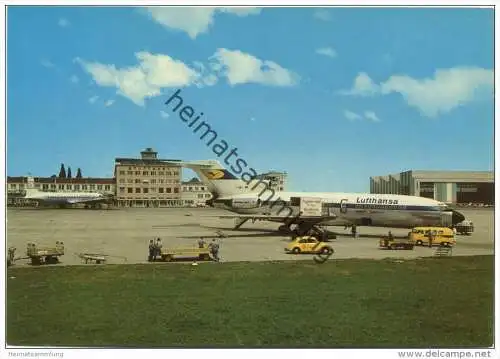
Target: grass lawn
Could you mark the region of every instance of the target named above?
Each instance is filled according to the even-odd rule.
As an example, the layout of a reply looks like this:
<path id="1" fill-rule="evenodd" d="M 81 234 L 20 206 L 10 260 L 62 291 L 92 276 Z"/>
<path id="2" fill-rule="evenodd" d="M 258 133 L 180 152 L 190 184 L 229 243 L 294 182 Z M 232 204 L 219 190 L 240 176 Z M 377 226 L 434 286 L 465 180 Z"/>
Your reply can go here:
<path id="1" fill-rule="evenodd" d="M 310 261 L 263 263 L 206 263 L 195 267 L 183 264 L 162 264 L 20 268 L 10 267 L 7 272 L 7 343 L 11 345 L 167 347 L 425 347 L 491 346 L 493 341 L 494 256 L 478 256 L 474 257 L 430 258 L 403 262 L 367 260 L 332 260 L 320 265 Z"/>

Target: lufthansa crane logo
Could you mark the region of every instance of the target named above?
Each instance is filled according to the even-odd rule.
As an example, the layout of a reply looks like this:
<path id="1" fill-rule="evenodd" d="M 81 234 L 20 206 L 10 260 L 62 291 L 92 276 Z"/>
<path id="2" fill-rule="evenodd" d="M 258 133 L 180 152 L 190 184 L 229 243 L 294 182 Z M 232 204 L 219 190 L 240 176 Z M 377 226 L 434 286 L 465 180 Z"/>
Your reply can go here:
<path id="1" fill-rule="evenodd" d="M 208 170 L 210 171 L 206 171 L 206 174 L 207 178 L 212 180 L 221 179 L 225 176 L 224 171 L 220 170 Z"/>

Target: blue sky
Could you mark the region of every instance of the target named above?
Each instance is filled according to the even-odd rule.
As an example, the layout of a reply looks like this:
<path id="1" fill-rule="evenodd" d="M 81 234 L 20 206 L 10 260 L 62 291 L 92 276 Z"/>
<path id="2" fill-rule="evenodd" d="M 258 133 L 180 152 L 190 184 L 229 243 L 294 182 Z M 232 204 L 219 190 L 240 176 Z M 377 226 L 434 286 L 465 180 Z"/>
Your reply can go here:
<path id="1" fill-rule="evenodd" d="M 137 156 L 144 147 L 154 147 L 162 158 L 177 158 L 186 160 L 217 159 L 211 149 L 164 103 L 179 87 L 185 104 L 190 105 L 232 147 L 238 147 L 238 156 L 259 172 L 275 169 L 289 172 L 289 190 L 320 191 L 369 191 L 369 177 L 411 169 L 493 170 L 493 11 L 488 9 L 286 8 L 235 9 L 185 8 L 149 8 L 8 7 L 7 78 L 7 174 L 48 176 L 57 173 L 61 162 L 75 169 L 81 167 L 84 176 L 112 176 L 115 157 Z"/>

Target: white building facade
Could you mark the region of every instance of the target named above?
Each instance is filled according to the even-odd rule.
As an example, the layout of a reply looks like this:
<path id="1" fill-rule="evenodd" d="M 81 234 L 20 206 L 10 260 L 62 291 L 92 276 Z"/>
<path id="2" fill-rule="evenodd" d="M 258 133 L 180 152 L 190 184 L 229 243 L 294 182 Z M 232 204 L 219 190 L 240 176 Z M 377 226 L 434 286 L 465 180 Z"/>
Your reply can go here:
<path id="1" fill-rule="evenodd" d="M 286 186 L 287 182 L 287 172 L 270 171 L 269 172 L 261 174 L 257 177 L 260 177 L 261 179 L 269 181 L 269 187 L 275 191 L 277 192 L 281 191 L 285 191 Z"/>
<path id="2" fill-rule="evenodd" d="M 187 182 L 182 182 L 181 191 L 181 197 L 182 205 L 186 207 L 204 207 L 207 201 L 211 199 L 213 196 L 208 190 L 207 186 L 194 177 L 193 179 Z"/>
<path id="3" fill-rule="evenodd" d="M 412 170 L 383 176 L 375 176 L 370 178 L 370 193 L 393 194 L 398 194 L 418 196 L 429 198 L 449 203 L 463 204 L 470 203 L 475 203 L 489 205 L 494 205 L 494 173 L 491 171 L 429 171 Z"/>

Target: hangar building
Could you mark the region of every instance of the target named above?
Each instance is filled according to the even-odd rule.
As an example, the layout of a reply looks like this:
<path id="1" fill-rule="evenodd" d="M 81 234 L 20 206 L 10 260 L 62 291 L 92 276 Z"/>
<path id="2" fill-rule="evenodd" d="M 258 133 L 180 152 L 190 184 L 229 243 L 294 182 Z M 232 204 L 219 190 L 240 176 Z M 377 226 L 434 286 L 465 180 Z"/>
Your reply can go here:
<path id="1" fill-rule="evenodd" d="M 494 205 L 494 173 L 491 171 L 430 171 L 411 170 L 400 173 L 381 176 L 370 177 L 370 192 L 381 194 L 397 194 L 418 196 L 430 198 L 448 203 L 454 203 L 458 204 L 473 203 L 488 205 Z"/>

